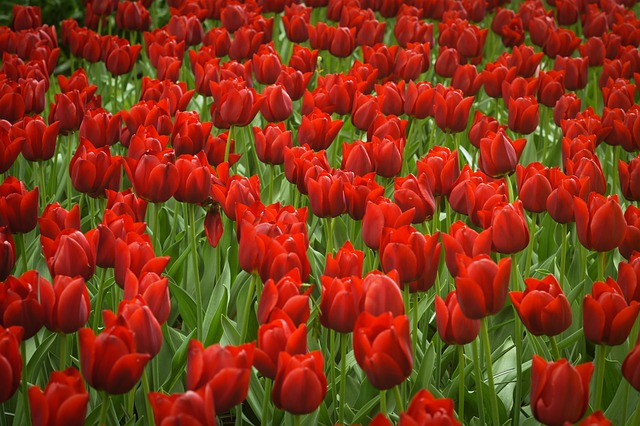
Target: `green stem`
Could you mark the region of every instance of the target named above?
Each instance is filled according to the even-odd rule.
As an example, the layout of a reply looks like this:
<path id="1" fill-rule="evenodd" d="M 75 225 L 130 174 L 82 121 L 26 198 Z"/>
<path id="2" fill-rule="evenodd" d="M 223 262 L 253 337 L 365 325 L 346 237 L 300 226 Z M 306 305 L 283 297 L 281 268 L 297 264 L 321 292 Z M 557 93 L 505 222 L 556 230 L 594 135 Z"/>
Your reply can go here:
<path id="1" fill-rule="evenodd" d="M 398 385 L 393 388 L 395 400 L 396 400 L 396 404 L 399 411 L 400 412 L 404 412 L 404 408 L 403 399 L 400 393 L 400 385 Z"/>
<path id="2" fill-rule="evenodd" d="M 340 406 L 339 423 L 344 425 L 345 416 L 346 388 L 347 368 L 346 361 L 348 340 L 348 334 L 342 332 L 340 336 L 341 354 L 341 367 L 340 390 Z"/>
<path id="3" fill-rule="evenodd" d="M 229 162 L 229 158 L 231 143 L 233 139 L 234 127 L 232 124 L 229 129 L 228 133 L 227 142 L 225 148 L 224 162 Z"/>
<path id="4" fill-rule="evenodd" d="M 40 161 L 42 162 L 38 162 L 38 168 L 40 184 L 39 192 L 40 196 L 40 208 L 42 211 L 46 207 L 47 201 L 47 188 L 45 176 L 45 172 L 44 170 L 45 166 L 44 162 Z"/>
<path id="5" fill-rule="evenodd" d="M 414 358 L 417 351 L 417 336 L 418 332 L 419 312 L 419 293 L 417 292 L 412 295 L 413 303 L 413 322 L 412 327 L 413 325 L 412 336 L 412 345 L 414 352 Z"/>
<path id="6" fill-rule="evenodd" d="M 537 217 L 537 213 L 532 213 L 529 232 L 529 238 L 530 236 L 529 243 L 527 249 L 526 256 L 525 277 L 530 277 L 530 271 L 532 260 L 532 255 L 534 243 L 536 241 L 535 237 Z"/>
<path id="7" fill-rule="evenodd" d="M 598 277 L 599 281 L 604 281 L 605 279 L 606 254 L 606 252 L 600 252 L 598 255 Z"/>
<path id="8" fill-rule="evenodd" d="M 514 339 L 516 351 L 516 384 L 514 389 L 513 424 L 519 424 L 522 390 L 522 364 L 523 362 L 522 357 L 523 325 L 514 306 L 513 312 L 515 324 Z M 512 263 L 513 287 L 519 289 L 520 287 L 520 274 L 516 255 L 512 255 Z M 530 257 L 528 253 L 527 258 L 527 278 L 529 275 L 529 265 Z M 531 236 L 529 247 L 533 247 L 533 236 Z M 533 224 L 532 227 L 535 227 L 535 222 L 536 218 L 535 214 L 532 220 Z"/>
<path id="9" fill-rule="evenodd" d="M 104 298 L 105 287 L 106 282 L 107 268 L 102 268 L 100 278 L 100 282 L 99 287 L 94 314 L 92 328 L 95 333 L 98 329 L 99 320 L 101 316 L 102 307 Z"/>
<path id="10" fill-rule="evenodd" d="M 258 274 L 254 274 L 254 278 L 250 280 L 249 288 L 246 296 L 242 326 L 241 343 L 246 342 L 248 332 L 248 328 L 250 316 L 250 312 L 256 285 L 256 281 L 260 281 L 260 277 Z"/>
<path id="11" fill-rule="evenodd" d="M 159 234 L 160 230 L 160 212 L 162 207 L 161 203 L 153 203 L 154 209 L 153 207 L 154 212 L 153 227 L 153 239 L 154 251 L 157 255 L 161 255 L 162 251 L 160 236 Z"/>
<path id="12" fill-rule="evenodd" d="M 551 345 L 552 351 L 556 360 L 556 361 L 561 359 L 562 358 L 561 353 L 558 346 L 556 341 L 555 336 L 549 336 L 549 340 Z"/>
<path id="13" fill-rule="evenodd" d="M 189 204 L 187 208 L 189 212 L 189 227 L 191 243 L 191 251 L 193 266 L 193 272 L 195 281 L 196 301 L 196 308 L 197 330 L 196 334 L 199 341 L 202 341 L 203 327 L 203 315 L 202 292 L 200 275 L 199 270 L 199 261 L 197 249 L 197 243 L 195 214 L 196 204 Z"/>
<path id="14" fill-rule="evenodd" d="M 606 355 L 607 347 L 601 344 L 596 346 L 595 373 L 595 388 L 594 409 L 597 410 L 602 409 L 602 401 L 603 389 L 604 375 L 606 359 Z"/>
<path id="15" fill-rule="evenodd" d="M 238 426 L 242 426 L 243 422 L 243 417 L 242 404 L 240 404 L 236 406 L 236 414 L 235 425 Z"/>
<path id="16" fill-rule="evenodd" d="M 633 415 L 633 421 L 630 423 L 628 424 L 640 424 L 640 404 L 638 404 L 635 411 Z"/>
<path id="17" fill-rule="evenodd" d="M 562 238 L 561 255 L 560 274 L 560 278 L 559 285 L 561 290 L 564 291 L 565 271 L 566 267 L 567 247 L 567 224 L 562 224 Z"/>
<path id="18" fill-rule="evenodd" d="M 493 369 L 491 357 L 491 352 L 488 328 L 488 321 L 485 316 L 481 321 L 481 327 L 482 341 L 485 353 L 485 361 L 488 379 L 488 385 L 491 391 L 490 394 L 490 399 L 492 419 L 492 423 L 495 425 L 500 425 L 499 416 L 497 396 L 494 382 Z"/>
<path id="19" fill-rule="evenodd" d="M 20 255 L 22 267 L 22 273 L 26 272 L 28 270 L 28 266 L 26 250 L 26 245 L 25 238 L 24 234 L 20 233 L 15 235 L 15 240 L 18 246 L 18 248 Z"/>
<path id="20" fill-rule="evenodd" d="M 461 422 L 464 423 L 464 410 L 465 388 L 465 364 L 464 345 L 458 345 L 459 367 L 458 365 L 459 372 L 458 407 L 458 417 Z"/>
<path id="21" fill-rule="evenodd" d="M 28 426 L 31 424 L 31 420 L 30 409 L 28 391 L 28 369 L 26 341 L 23 340 L 21 343 L 21 348 L 22 366 L 23 364 L 22 373 L 22 379 L 21 384 L 23 401 L 24 405 L 24 410 L 25 424 Z"/>
<path id="22" fill-rule="evenodd" d="M 300 426 L 301 424 L 301 415 L 294 415 L 293 418 L 293 422 L 294 426 Z"/>
<path id="23" fill-rule="evenodd" d="M 327 231 L 326 236 L 326 255 L 333 254 L 333 241 L 334 237 L 333 232 L 334 228 L 335 218 L 331 217 L 332 218 L 328 218 L 328 225 L 326 228 Z"/>
<path id="24" fill-rule="evenodd" d="M 150 392 L 149 380 L 148 375 L 146 369 L 143 373 L 142 379 L 142 383 L 144 395 L 145 406 L 147 421 L 147 426 L 154 426 L 154 417 L 152 408 L 148 396 Z"/>
<path id="25" fill-rule="evenodd" d="M 106 423 L 107 415 L 111 400 L 110 401 L 110 396 L 109 394 L 105 392 L 101 392 L 102 396 L 102 403 L 100 411 L 99 421 L 99 425 L 105 425 Z"/>
<path id="26" fill-rule="evenodd" d="M 69 335 L 64 333 L 60 333 L 58 337 L 59 341 L 59 356 L 60 354 L 59 363 L 59 371 L 64 371 L 67 365 L 67 361 L 68 341 Z"/>
<path id="27" fill-rule="evenodd" d="M 480 424 L 485 424 L 484 417 L 484 407 L 482 385 L 482 378 L 480 366 L 480 356 L 478 348 L 478 339 L 475 339 L 472 343 L 472 350 L 474 361 L 474 373 L 475 379 L 476 391 L 478 395 L 478 410 L 479 414 Z"/>
<path id="28" fill-rule="evenodd" d="M 386 401 L 386 390 L 381 390 L 379 391 L 380 403 L 380 410 L 382 414 L 386 416 L 387 412 Z"/>
<path id="29" fill-rule="evenodd" d="M 127 414 L 129 419 L 133 419 L 134 411 L 136 386 L 133 387 L 127 394 Z"/>
<path id="30" fill-rule="evenodd" d="M 330 359 L 326 364 L 329 369 L 329 375 L 331 382 L 332 399 L 333 403 L 334 413 L 337 400 L 336 375 L 335 369 L 336 345 L 335 341 L 336 339 L 335 330 L 331 329 L 329 331 L 329 347 Z"/>
<path id="31" fill-rule="evenodd" d="M 271 398 L 270 396 L 272 385 L 272 379 L 266 378 L 265 388 L 264 392 L 262 408 L 262 412 L 260 420 L 262 425 L 270 425 L 269 418 L 269 403 Z"/>

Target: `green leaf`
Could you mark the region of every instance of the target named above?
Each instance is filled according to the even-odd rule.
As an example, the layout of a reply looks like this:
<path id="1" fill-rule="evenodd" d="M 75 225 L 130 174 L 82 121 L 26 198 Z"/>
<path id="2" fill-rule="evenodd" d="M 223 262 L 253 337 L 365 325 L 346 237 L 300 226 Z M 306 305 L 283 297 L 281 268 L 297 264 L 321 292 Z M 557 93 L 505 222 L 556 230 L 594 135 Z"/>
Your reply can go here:
<path id="1" fill-rule="evenodd" d="M 175 333 L 184 339 L 173 356 L 171 363 L 171 374 L 163 384 L 162 389 L 170 393 L 180 377 L 182 373 L 186 371 L 186 360 L 189 343 L 196 330 L 192 330 L 187 336 L 184 336 L 179 333 Z"/>
<path id="2" fill-rule="evenodd" d="M 230 344 L 235 346 L 240 344 L 241 337 L 238 331 L 238 327 L 236 323 L 229 319 L 226 315 L 221 315 L 221 321 L 224 332 L 221 340 L 221 344 Z"/>
<path id="3" fill-rule="evenodd" d="M 194 300 L 191 295 L 186 292 L 185 290 L 170 279 L 169 284 L 170 293 L 175 297 L 178 303 L 178 309 L 183 320 L 186 326 L 191 330 L 195 329 L 197 321 L 196 320 L 196 305 Z"/>

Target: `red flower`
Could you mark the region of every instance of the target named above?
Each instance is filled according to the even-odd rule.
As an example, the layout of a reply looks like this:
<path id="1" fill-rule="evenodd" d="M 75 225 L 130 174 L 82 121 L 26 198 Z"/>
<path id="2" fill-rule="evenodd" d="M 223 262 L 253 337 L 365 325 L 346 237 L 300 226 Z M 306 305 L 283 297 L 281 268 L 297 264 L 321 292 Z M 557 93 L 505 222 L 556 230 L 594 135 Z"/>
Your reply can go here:
<path id="1" fill-rule="evenodd" d="M 157 154 L 145 153 L 138 161 L 127 156 L 125 164 L 125 169 L 131 181 L 138 196 L 148 201 L 156 203 L 165 202 L 175 194 L 179 185 L 179 174 L 174 162 L 174 152 L 164 151 Z"/>
<path id="2" fill-rule="evenodd" d="M 199 204 L 205 202 L 209 197 L 212 181 L 212 172 L 207 160 L 206 155 L 202 151 L 195 155 L 185 154 L 180 156 L 175 162 L 175 166 L 178 172 L 179 184 L 173 198 L 179 201 L 194 204 Z"/>
<path id="3" fill-rule="evenodd" d="M 324 373 L 324 361 L 321 351 L 315 351 L 308 354 L 291 356 L 288 352 L 281 352 L 278 358 L 278 368 L 272 392 L 272 399 L 276 407 L 294 414 L 307 414 L 315 411 L 325 398 L 327 390 L 327 380 Z"/>
<path id="4" fill-rule="evenodd" d="M 571 307 L 566 297 L 563 293 L 555 277 L 550 274 L 543 279 L 525 278 L 526 289 L 524 292 L 514 291 L 509 294 L 511 300 L 523 323 L 529 332 L 535 335 L 555 336 L 566 330 L 571 324 L 572 320 Z"/>
<path id="5" fill-rule="evenodd" d="M 627 226 L 627 230 L 625 234 L 625 239 L 619 247 L 620 254 L 627 259 L 631 258 L 632 254 L 636 251 L 640 252 L 640 209 L 631 204 L 630 204 L 625 211 L 624 215 Z"/>
<path id="6" fill-rule="evenodd" d="M 260 111 L 265 120 L 270 122 L 285 121 L 292 113 L 292 100 L 283 86 L 277 85 L 266 86 L 262 93 L 264 101 L 260 107 Z"/>
<path id="7" fill-rule="evenodd" d="M 420 223 L 433 216 L 435 209 L 435 201 L 427 174 L 422 174 L 417 177 L 410 173 L 407 177 L 394 178 L 394 200 L 402 210 L 405 212 L 411 209 L 415 209 L 412 223 Z"/>
<path id="8" fill-rule="evenodd" d="M 356 46 L 355 40 L 356 32 L 356 28 L 339 27 L 335 30 L 328 49 L 333 56 L 342 58 L 350 56 L 353 52 Z"/>
<path id="9" fill-rule="evenodd" d="M 585 87 L 586 87 L 588 80 L 588 61 L 584 58 L 573 58 L 557 56 L 554 63 L 554 70 L 564 70 L 564 85 L 567 90 L 576 91 Z"/>
<path id="10" fill-rule="evenodd" d="M 31 386 L 28 391 L 32 425 L 37 426 L 46 426 L 63 424 L 73 426 L 80 426 L 85 424 L 85 420 L 89 395 L 86 390 L 81 376 L 77 369 L 71 367 L 64 371 L 55 371 L 51 373 L 50 379 L 43 392 L 38 386 Z"/>
<path id="11" fill-rule="evenodd" d="M 30 29 L 36 29 L 42 25 L 41 9 L 37 6 L 25 6 L 14 4 L 12 10 L 12 14 L 11 27 L 14 31 L 18 31 Z"/>
<path id="12" fill-rule="evenodd" d="M 383 138 L 374 135 L 372 138 L 373 161 L 375 166 L 375 171 L 378 176 L 387 177 L 389 178 L 398 175 L 401 171 L 403 159 L 403 153 L 406 141 L 406 137 L 392 138 L 388 135 Z M 377 124 L 374 122 L 370 130 Z M 377 117 L 381 117 L 380 113 Z M 384 134 L 384 131 L 379 132 Z"/>
<path id="13" fill-rule="evenodd" d="M 496 133 L 490 132 L 487 136 L 480 139 L 480 154 L 478 164 L 481 171 L 492 177 L 498 177 L 506 174 L 510 174 L 515 171 L 521 155 L 524 150 L 526 143 L 526 139 L 522 138 L 513 140 L 509 138 L 504 130 L 500 129 Z"/>
<path id="14" fill-rule="evenodd" d="M 439 196 L 443 195 L 448 196 L 453 188 L 454 183 L 460 174 L 460 169 L 457 149 L 452 152 L 447 147 L 436 146 L 429 151 L 425 157 L 417 161 L 417 165 L 418 175 L 427 174 L 432 189 L 435 196 Z"/>
<path id="15" fill-rule="evenodd" d="M 276 378 L 278 362 L 278 357 L 281 352 L 285 352 L 291 355 L 305 354 L 307 351 L 307 331 L 306 324 L 301 324 L 296 328 L 290 318 L 286 315 L 282 313 L 275 315 L 269 323 L 263 324 L 259 327 L 258 332 L 257 346 L 255 351 L 254 360 L 254 365 L 262 375 L 273 380 Z"/>
<path id="16" fill-rule="evenodd" d="M 328 253 L 324 271 L 324 275 L 331 277 L 336 277 L 340 278 L 354 276 L 361 277 L 364 257 L 364 252 L 355 249 L 350 241 L 346 241 L 344 245 L 339 249 L 335 256 L 331 253 Z"/>
<path id="17" fill-rule="evenodd" d="M 541 163 L 533 162 L 526 166 L 516 165 L 516 178 L 518 189 L 518 195 L 525 209 L 530 212 L 539 213 L 546 211 L 546 202 L 553 189 L 552 186 L 550 169 L 545 167 Z"/>
<path id="18" fill-rule="evenodd" d="M 640 200 L 640 157 L 634 157 L 628 164 L 621 160 L 618 163 L 618 168 L 621 190 L 625 198 L 630 201 L 636 201 Z"/>
<path id="19" fill-rule="evenodd" d="M 208 384 L 199 392 L 190 391 L 180 394 L 174 394 L 169 396 L 163 393 L 151 392 L 147 396 L 152 407 L 154 419 L 157 424 L 168 423 L 187 424 L 195 426 L 217 425 L 215 406 L 213 384 Z"/>
<path id="20" fill-rule="evenodd" d="M 315 72 L 316 66 L 317 65 L 318 51 L 316 50 L 309 50 L 308 48 L 302 47 L 296 44 L 293 47 L 293 52 L 289 61 L 289 66 L 295 69 L 304 73 L 309 72 Z"/>
<path id="21" fill-rule="evenodd" d="M 365 311 L 375 316 L 381 315 L 386 312 L 391 312 L 394 317 L 405 314 L 404 305 L 402 293 L 400 289 L 400 278 L 397 270 L 393 270 L 388 273 L 384 274 L 378 271 L 372 271 L 366 275 L 362 282 L 364 292 L 360 304 L 361 311 Z"/>
<path id="22" fill-rule="evenodd" d="M 605 197 L 593 192 L 589 194 L 588 203 L 580 198 L 574 196 L 574 206 L 576 225 L 579 240 L 582 245 L 588 249 L 601 252 L 606 252 L 618 247 L 624 240 L 626 229 L 626 222 L 621 208 L 616 195 Z"/>
<path id="23" fill-rule="evenodd" d="M 120 140 L 121 130 L 122 116 L 118 114 L 113 115 L 109 112 L 101 108 L 95 108 L 87 111 L 79 129 L 79 136 L 90 141 L 96 148 L 113 145 Z"/>
<path id="24" fill-rule="evenodd" d="M 322 297 L 320 305 L 320 321 L 324 327 L 343 333 L 348 333 L 352 332 L 357 318 L 361 311 L 360 305 L 364 293 L 362 279 L 356 276 L 340 278 L 334 278 L 322 275 L 321 279 L 322 285 Z"/>
<path id="25" fill-rule="evenodd" d="M 469 130 L 468 137 L 471 144 L 477 148 L 480 148 L 480 143 L 481 139 L 492 133 L 498 134 L 500 129 L 507 130 L 506 126 L 500 124 L 494 117 L 482 114 L 482 111 L 476 111 L 474 117 L 473 122 Z"/>
<path id="26" fill-rule="evenodd" d="M 305 183 L 307 188 L 311 210 L 317 217 L 336 217 L 345 212 L 346 208 L 344 189 L 344 179 L 339 175 L 323 171 L 317 176 L 312 176 L 307 172 Z"/>
<path id="27" fill-rule="evenodd" d="M 80 276 L 87 280 L 93 276 L 95 269 L 95 248 L 90 245 L 86 236 L 80 231 L 72 229 L 65 229 L 53 239 L 47 237 L 41 236 L 41 242 L 43 254 L 47 263 L 51 276 L 64 275 L 71 277 Z"/>
<path id="28" fill-rule="evenodd" d="M 221 128 L 227 128 L 232 125 L 243 127 L 249 124 L 254 118 L 264 101 L 263 96 L 259 94 L 252 88 L 248 87 L 246 83 L 242 80 L 234 79 L 228 79 L 217 83 L 213 81 L 210 84 L 211 90 L 214 100 L 211 109 L 211 114 L 214 119 L 214 126 Z"/>
<path id="29" fill-rule="evenodd" d="M 472 342 L 477 337 L 480 330 L 480 320 L 467 318 L 459 306 L 456 292 L 452 291 L 447 296 L 446 300 L 443 301 L 440 297 L 436 295 L 435 303 L 437 327 L 441 339 L 446 343 L 450 345 L 463 345 Z"/>
<path id="30" fill-rule="evenodd" d="M 452 224 L 448 234 L 441 233 L 445 250 L 445 257 L 446 265 L 451 275 L 454 277 L 458 275 L 458 268 L 457 257 L 459 253 L 470 257 L 474 257 L 481 254 L 490 255 L 492 243 L 492 228 L 487 229 L 478 234 L 474 229 L 469 227 L 460 220 Z"/>
<path id="31" fill-rule="evenodd" d="M 614 346 L 624 343 L 629 335 L 640 310 L 640 304 L 634 300 L 628 304 L 619 285 L 610 277 L 604 282 L 595 282 L 592 288 L 592 294 L 586 295 L 583 301 L 583 325 L 586 338 L 595 344 Z"/>
<path id="32" fill-rule="evenodd" d="M 14 240 L 7 226 L 0 226 L 0 280 L 6 279 L 11 273 L 15 265 L 16 257 L 16 249 Z"/>
<path id="33" fill-rule="evenodd" d="M 463 97 L 462 91 L 456 90 L 449 90 L 442 94 L 436 91 L 434 99 L 435 121 L 438 127 L 443 131 L 453 133 L 463 132 L 467 127 L 468 119 L 470 111 L 474 98 L 472 97 Z"/>
<path id="34" fill-rule="evenodd" d="M 190 340 L 187 358 L 186 389 L 198 391 L 205 388 L 209 383 L 212 387 L 214 404 L 216 413 L 224 413 L 228 411 L 234 406 L 243 402 L 247 397 L 251 372 L 254 356 L 255 347 L 254 343 L 249 343 L 238 346 L 229 346 L 223 347 L 217 344 L 205 348 L 198 340 Z M 228 385 L 233 382 L 233 386 Z"/>
<path id="35" fill-rule="evenodd" d="M 434 398 L 432 394 L 427 390 L 421 389 L 412 399 L 406 412 L 400 414 L 398 426 L 406 426 L 430 424 L 434 423 L 438 424 L 456 426 L 462 424 L 455 417 L 453 400 L 448 398 Z"/>
<path id="36" fill-rule="evenodd" d="M 524 249 L 528 246 L 530 238 L 528 225 L 521 200 L 517 200 L 512 203 L 497 204 L 491 211 L 479 211 L 480 219 L 487 223 L 487 217 L 491 217 L 490 223 L 492 228 L 492 242 L 493 250 L 499 253 L 506 254 L 514 254 Z"/>
<path id="37" fill-rule="evenodd" d="M 5 328 L 0 325 L 0 372 L 2 375 L 4 384 L 0 388 L 0 404 L 9 400 L 17 390 L 20 384 L 23 365 L 20 350 L 20 343 L 22 339 L 23 330 L 19 327 L 13 327 Z"/>
<path id="38" fill-rule="evenodd" d="M 18 278 L 9 276 L 4 283 L 0 285 L 0 324 L 6 327 L 15 326 L 22 327 L 24 332 L 23 338 L 26 340 L 30 338 L 34 335 L 43 327 L 45 319 L 45 308 L 41 302 L 48 297 L 52 297 L 52 288 L 49 282 L 40 276 L 40 274 L 33 270 L 26 272 Z"/>
<path id="39" fill-rule="evenodd" d="M 622 373 L 624 377 L 636 390 L 640 390 L 640 341 L 631 350 L 625 359 L 622 365 Z"/>
<path id="40" fill-rule="evenodd" d="M 110 209 L 117 215 L 125 214 L 130 216 L 137 222 L 144 222 L 147 206 L 147 201 L 137 197 L 130 189 L 120 192 L 106 190 L 107 200 L 106 209 Z M 78 225 L 75 229 L 79 229 L 79 217 L 77 217 Z M 79 213 L 76 206 L 76 212 L 78 216 Z M 45 214 L 49 207 L 49 205 L 45 210 Z"/>
<path id="41" fill-rule="evenodd" d="M 184 154 L 188 154 L 197 155 L 207 144 L 211 135 L 212 123 L 208 122 L 201 122 L 198 113 L 190 111 L 179 111 L 176 114 L 171 136 L 171 143 L 175 150 L 177 156 Z"/>
<path id="42" fill-rule="evenodd" d="M 0 186 L 0 225 L 7 225 L 13 234 L 22 233 L 27 233 L 34 229 L 37 223 L 38 211 L 38 196 L 39 192 L 37 187 L 31 191 L 28 192 L 23 182 L 9 175 Z"/>
<path id="43" fill-rule="evenodd" d="M 380 241 L 382 237 L 384 229 L 388 227 L 393 228 L 399 228 L 411 224 L 416 209 L 411 208 L 403 213 L 398 205 L 385 198 L 381 198 L 373 202 L 368 202 L 362 222 L 362 236 L 363 240 L 367 246 L 374 250 L 378 250 L 380 246 Z"/>
<path id="44" fill-rule="evenodd" d="M 368 130 L 376 117 L 380 109 L 380 107 L 377 101 L 377 97 L 371 95 L 367 95 L 357 92 L 354 99 L 351 120 L 353 125 L 360 130 L 364 131 Z"/>
<path id="45" fill-rule="evenodd" d="M 508 111 L 508 119 L 509 129 L 520 134 L 528 134 L 533 132 L 537 128 L 539 121 L 539 107 L 535 98 L 528 96 L 516 98 L 509 98 Z"/>
<path id="46" fill-rule="evenodd" d="M 556 362 L 548 362 L 534 354 L 532 362 L 531 387 L 530 397 L 532 413 L 537 420 L 545 424 L 562 426 L 566 422 L 575 423 L 584 415 L 588 407 L 589 397 L 589 386 L 594 367 L 592 362 L 582 364 L 574 367 L 564 358 Z"/>
<path id="47" fill-rule="evenodd" d="M 391 311 L 378 316 L 374 316 L 367 312 L 362 312 L 359 316 L 354 327 L 353 338 L 354 355 L 358 364 L 365 372 L 368 379 L 375 388 L 383 390 L 390 389 L 404 381 L 411 373 L 413 366 L 413 360 L 409 324 L 409 320 L 404 314 L 394 318 Z"/>
<path id="48" fill-rule="evenodd" d="M 116 243 L 116 250 L 114 272 L 114 276 L 117 283 L 122 289 L 127 279 L 127 275 L 129 270 L 134 273 L 134 275 L 140 279 L 147 273 L 161 274 L 170 260 L 169 256 L 156 257 L 153 248 L 149 242 L 142 239 L 135 240 L 129 243 L 124 240 L 118 239 Z"/>
<path id="49" fill-rule="evenodd" d="M 276 282 L 272 278 L 266 281 L 258 304 L 257 315 L 259 323 L 263 324 L 271 321 L 272 317 L 277 318 L 277 312 L 281 311 L 289 317 L 296 326 L 307 322 L 310 315 L 309 300 L 310 289 L 301 294 L 302 283 L 300 277 L 300 273 L 296 270 L 291 270 Z"/>
<path id="50" fill-rule="evenodd" d="M 301 123 L 298 129 L 298 143 L 302 146 L 306 144 L 312 149 L 317 151 L 327 149 L 335 139 L 343 125 L 343 120 L 332 120 L 330 115 L 315 108 L 312 113 L 307 115 L 303 115 Z"/>
<path id="51" fill-rule="evenodd" d="M 45 326 L 52 331 L 66 333 L 73 333 L 77 331 L 86 324 L 90 313 L 90 302 L 88 290 L 84 279 L 81 277 L 72 278 L 67 276 L 58 275 L 54 277 L 54 282 L 52 290 L 50 284 L 45 280 L 39 281 L 42 288 L 40 295 L 42 305 L 45 311 Z"/>
<path id="52" fill-rule="evenodd" d="M 138 44 L 134 45 L 130 45 L 128 40 L 119 38 L 117 39 L 111 39 L 105 43 L 103 38 L 103 60 L 108 71 L 114 76 L 122 75 L 130 72 L 133 68 L 142 47 Z"/>
<path id="53" fill-rule="evenodd" d="M 128 328 L 124 317 L 118 317 L 116 323 L 106 328 L 96 337 L 93 331 L 88 328 L 84 328 L 79 331 L 80 359 L 82 374 L 89 385 L 98 390 L 103 390 L 111 394 L 124 394 L 133 388 L 141 378 L 144 368 L 151 357 L 149 354 L 137 352 L 135 341 L 134 332 Z"/>
<path id="54" fill-rule="evenodd" d="M 94 147 L 90 141 L 82 138 L 80 144 L 69 165 L 69 172 L 74 188 L 80 192 L 85 193 L 94 198 L 104 197 L 106 189 L 118 191 L 120 186 L 121 172 L 121 157 L 117 156 L 111 157 L 109 145 L 98 148 Z"/>
<path id="55" fill-rule="evenodd" d="M 504 305 L 508 289 L 511 269 L 511 258 L 502 258 L 497 265 L 486 255 L 479 255 L 472 258 L 460 255 L 457 260 L 459 271 L 455 279 L 459 305 L 466 316 L 473 319 L 481 319 L 489 315 L 493 315 L 499 312 Z"/>
<path id="56" fill-rule="evenodd" d="M 253 55 L 252 65 L 254 77 L 258 83 L 265 85 L 271 85 L 275 83 L 281 71 L 282 67 L 279 55 L 275 50 L 272 43 L 270 43 L 261 47 L 256 54 Z"/>
<path id="57" fill-rule="evenodd" d="M 560 126 L 562 120 L 575 118 L 581 109 L 581 99 L 573 93 L 568 93 L 561 96 L 558 100 L 554 107 L 553 113 L 554 123 L 558 126 Z"/>
<path id="58" fill-rule="evenodd" d="M 192 14 L 188 16 L 182 15 L 172 15 L 166 26 L 167 31 L 171 34 L 175 36 L 177 41 L 180 42 L 184 41 L 187 46 L 193 46 L 201 43 L 204 36 L 204 30 L 202 24 L 198 18 L 198 17 Z"/>
<path id="59" fill-rule="evenodd" d="M 134 339 L 136 344 L 136 348 L 139 353 L 145 353 L 153 357 L 159 353 L 163 342 L 162 332 L 160 324 L 143 298 L 138 295 L 134 299 L 128 300 L 123 300 L 118 307 L 118 315 L 108 310 L 103 311 L 103 316 L 105 327 L 108 328 L 114 326 L 119 322 L 118 317 L 123 317 L 129 329 L 134 333 Z"/>
<path id="60" fill-rule="evenodd" d="M 122 29 L 132 31 L 148 31 L 151 25 L 151 18 L 149 12 L 140 1 L 130 1 L 126 2 L 119 2 L 118 4 L 115 18 L 116 26 Z"/>
<path id="61" fill-rule="evenodd" d="M 139 279 L 131 270 L 127 270 L 124 286 L 124 300 L 131 299 L 140 294 L 149 307 L 160 324 L 164 324 L 167 320 L 169 316 L 171 307 L 168 288 L 168 277 L 161 277 L 155 272 L 142 273 Z"/>
<path id="62" fill-rule="evenodd" d="M 547 72 L 541 71 L 538 77 L 538 82 L 537 101 L 541 104 L 551 108 L 555 106 L 558 100 L 565 92 L 565 71 L 558 71 L 552 70 Z"/>
<path id="63" fill-rule="evenodd" d="M 292 4 L 292 5 L 284 7 L 284 13 L 282 17 L 283 26 L 288 39 L 296 44 L 304 42 L 308 40 L 309 34 L 307 26 L 310 22 L 311 18 L 311 7 L 305 7 L 304 5 Z"/>

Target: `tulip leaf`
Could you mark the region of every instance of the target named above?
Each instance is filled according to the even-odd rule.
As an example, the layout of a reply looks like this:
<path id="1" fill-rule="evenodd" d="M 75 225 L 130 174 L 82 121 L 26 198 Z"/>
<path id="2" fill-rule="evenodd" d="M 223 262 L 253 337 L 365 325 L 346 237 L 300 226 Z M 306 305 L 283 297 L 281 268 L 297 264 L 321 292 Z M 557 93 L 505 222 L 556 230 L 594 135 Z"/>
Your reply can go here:
<path id="1" fill-rule="evenodd" d="M 516 385 L 516 362 L 517 362 L 515 345 L 509 335 L 500 347 L 495 350 L 492 355 L 494 378 L 498 392 L 499 401 L 501 399 L 507 412 L 511 411 L 513 404 L 514 389 Z"/>
<path id="2" fill-rule="evenodd" d="M 228 297 L 226 288 L 223 284 L 229 277 L 229 268 L 226 264 L 222 275 L 214 287 L 213 292 L 209 300 L 209 303 L 204 316 L 204 345 L 208 346 L 218 341 L 222 334 L 222 329 L 220 326 L 221 320 L 221 316 L 227 312 Z"/>
<path id="3" fill-rule="evenodd" d="M 607 393 L 610 389 L 615 387 L 610 385 L 611 382 L 615 383 L 619 383 L 612 398 L 611 402 L 605 412 L 605 416 L 614 424 L 625 424 L 629 417 L 640 403 L 640 395 L 631 386 L 626 380 L 615 380 L 616 375 L 619 379 L 619 374 L 615 367 L 611 368 L 612 364 L 608 362 L 605 369 L 605 382 L 604 398 L 605 402 L 608 400 Z"/>
<path id="4" fill-rule="evenodd" d="M 174 296 L 178 303 L 178 308 L 181 316 L 186 326 L 192 331 L 196 326 L 196 305 L 194 300 L 191 295 L 188 294 L 185 289 L 175 283 L 171 277 L 169 280 L 169 285 L 170 293 Z"/>
<path id="5" fill-rule="evenodd" d="M 189 343 L 196 330 L 192 330 L 187 336 L 179 335 L 184 339 L 174 354 L 171 363 L 171 373 L 162 385 L 162 389 L 170 393 L 180 377 L 186 370 L 186 360 Z"/>
<path id="6" fill-rule="evenodd" d="M 241 337 L 238 331 L 238 327 L 236 323 L 229 319 L 226 315 L 221 315 L 221 321 L 224 332 L 221 340 L 221 344 L 225 345 L 229 344 L 234 345 L 239 345 L 240 343 Z"/>
<path id="7" fill-rule="evenodd" d="M 428 388 L 432 378 L 434 370 L 435 360 L 436 362 L 435 345 L 431 342 L 426 349 L 425 354 L 420 365 L 418 369 L 418 373 L 415 380 L 413 380 L 413 385 L 411 389 L 411 394 L 413 395 L 418 392 L 422 388 Z"/>
<path id="8" fill-rule="evenodd" d="M 51 347 L 53 343 L 56 339 L 57 333 L 49 333 L 35 350 L 30 357 L 28 363 L 28 370 L 30 374 L 30 383 L 36 383 L 38 377 L 45 365 L 43 358 L 48 354 Z"/>

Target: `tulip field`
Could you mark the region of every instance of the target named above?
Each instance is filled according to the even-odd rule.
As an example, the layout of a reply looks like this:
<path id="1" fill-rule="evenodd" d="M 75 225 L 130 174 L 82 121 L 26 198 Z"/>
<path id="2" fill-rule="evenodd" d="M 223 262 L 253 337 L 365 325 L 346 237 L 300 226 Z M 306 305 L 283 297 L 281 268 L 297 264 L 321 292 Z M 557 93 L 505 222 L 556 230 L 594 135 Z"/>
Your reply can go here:
<path id="1" fill-rule="evenodd" d="M 56 0 L 27 4 L 0 4 L 0 425 L 402 425 L 640 425 L 640 79 L 640 3 L 635 0 L 138 0 Z"/>

